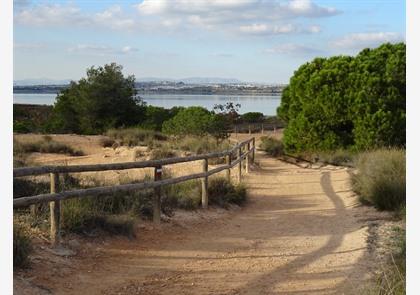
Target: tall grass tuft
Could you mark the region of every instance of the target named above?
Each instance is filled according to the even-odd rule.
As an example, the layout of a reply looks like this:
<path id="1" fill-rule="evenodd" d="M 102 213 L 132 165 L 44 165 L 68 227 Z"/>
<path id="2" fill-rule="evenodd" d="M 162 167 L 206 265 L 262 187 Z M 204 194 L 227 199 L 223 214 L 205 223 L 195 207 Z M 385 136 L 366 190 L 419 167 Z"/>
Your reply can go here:
<path id="1" fill-rule="evenodd" d="M 397 149 L 381 149 L 360 154 L 356 162 L 357 171 L 352 177 L 352 182 L 353 190 L 359 195 L 362 202 L 372 204 L 380 210 L 393 210 L 398 211 L 405 206 L 406 189 L 405 160 L 405 151 Z"/>
<path id="2" fill-rule="evenodd" d="M 19 224 L 21 223 L 14 222 L 13 227 L 13 261 L 14 267 L 19 268 L 23 268 L 29 266 L 29 255 L 32 250 L 32 246 L 29 233 L 28 232 L 23 225 Z"/>
<path id="3" fill-rule="evenodd" d="M 24 143 L 14 140 L 13 147 L 14 155 L 37 152 L 42 153 L 50 153 L 67 154 L 73 156 L 81 156 L 85 154 L 82 151 L 73 149 L 73 148 L 65 144 L 58 142 L 52 140 L 50 136 L 46 136 L 41 140 L 36 142 L 32 142 Z"/>
<path id="4" fill-rule="evenodd" d="M 276 139 L 272 137 L 263 136 L 262 138 L 261 136 L 261 141 L 260 148 L 266 152 L 270 155 L 275 157 L 279 156 L 284 155 L 284 149 L 282 141 L 280 139 Z"/>
<path id="5" fill-rule="evenodd" d="M 133 127 L 134 128 L 120 129 L 111 129 L 106 132 L 107 136 L 112 139 L 119 142 L 121 145 L 132 146 L 147 145 L 151 140 L 155 140 L 162 141 L 167 140 L 167 136 L 157 131 L 149 130 Z"/>
<path id="6" fill-rule="evenodd" d="M 246 188 L 242 184 L 236 185 L 233 184 L 224 177 L 218 177 L 210 179 L 209 184 L 208 191 L 209 205 L 216 205 L 221 207 L 225 207 L 229 204 L 243 205 L 247 198 Z"/>
<path id="7" fill-rule="evenodd" d="M 186 136 L 172 141 L 171 140 L 170 144 L 172 148 L 185 151 L 189 151 L 195 154 L 206 154 L 206 153 L 222 151 L 230 149 L 231 147 L 230 143 L 226 140 L 218 143 L 217 139 L 211 136 L 205 136 L 201 137 L 193 136 Z"/>

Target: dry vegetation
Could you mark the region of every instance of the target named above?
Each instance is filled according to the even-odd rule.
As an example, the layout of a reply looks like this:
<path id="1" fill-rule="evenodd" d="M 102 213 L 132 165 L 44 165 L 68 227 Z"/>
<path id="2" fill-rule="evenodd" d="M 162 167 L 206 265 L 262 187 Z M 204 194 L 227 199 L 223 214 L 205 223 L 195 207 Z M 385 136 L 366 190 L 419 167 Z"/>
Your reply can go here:
<path id="1" fill-rule="evenodd" d="M 78 164 L 91 163 L 96 159 L 106 162 L 169 158 L 177 155 L 203 153 L 224 150 L 230 148 L 231 144 L 226 141 L 219 143 L 211 137 L 185 137 L 178 140 L 168 138 L 158 133 L 133 128 L 124 130 L 110 130 L 107 136 L 73 136 L 72 140 L 68 140 L 64 135 L 57 136 L 15 135 L 14 158 L 20 162 L 14 166 L 43 165 L 47 159 L 52 159 L 50 164 L 62 164 L 62 160 L 52 154 L 65 154 L 65 163 L 72 161 Z M 66 200 L 62 202 L 62 226 L 63 234 L 95 235 L 99 233 L 111 235 L 122 235 L 130 238 L 134 237 L 136 219 L 152 219 L 152 206 L 153 190 L 143 190 L 132 193 L 116 193 L 106 196 Z M 15 210 L 16 224 L 14 235 L 16 267 L 28 267 L 27 257 L 30 252 L 31 230 L 35 229 L 43 235 L 48 236 L 49 223 L 48 206 L 44 204 L 37 206 L 36 216 L 30 214 L 30 208 Z M 60 175 L 60 190 L 69 190 L 114 184 L 120 184 L 145 181 L 149 181 L 150 177 L 147 171 L 138 171 L 133 174 L 112 171 L 103 173 Z M 176 210 L 195 210 L 201 207 L 201 183 L 198 179 L 162 188 L 162 211 L 168 217 L 173 216 Z M 227 208 L 229 204 L 243 204 L 246 198 L 245 187 L 235 185 L 219 177 L 213 177 L 209 183 L 210 205 Z M 18 178 L 14 180 L 14 198 L 49 192 L 48 177 L 39 177 Z M 183 164 L 174 165 L 175 170 L 164 168 L 164 177 L 179 176 L 179 167 L 182 173 L 189 173 L 196 168 L 201 169 L 201 163 L 187 165 Z M 83 153 L 78 151 L 83 141 L 88 155 L 79 158 L 71 156 Z M 117 177 L 110 179 L 100 175 L 113 172 Z"/>

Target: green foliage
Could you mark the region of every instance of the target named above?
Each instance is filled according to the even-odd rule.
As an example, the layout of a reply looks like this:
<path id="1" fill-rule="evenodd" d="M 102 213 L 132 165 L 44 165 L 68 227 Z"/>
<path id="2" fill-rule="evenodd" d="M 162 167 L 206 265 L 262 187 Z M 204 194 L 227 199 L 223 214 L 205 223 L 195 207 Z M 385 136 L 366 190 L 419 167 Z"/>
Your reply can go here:
<path id="1" fill-rule="evenodd" d="M 13 227 L 13 263 L 14 267 L 19 268 L 23 268 L 28 266 L 29 262 L 28 257 L 32 250 L 32 246 L 29 233 L 21 223 L 14 222 Z"/>
<path id="2" fill-rule="evenodd" d="M 280 139 L 276 139 L 272 137 L 263 136 L 262 138 L 261 136 L 261 141 L 260 148 L 266 152 L 270 155 L 275 157 L 280 156 L 284 154 L 284 150 L 282 141 Z"/>
<path id="3" fill-rule="evenodd" d="M 163 188 L 163 195 L 162 202 L 165 206 L 167 214 L 168 212 L 173 210 L 167 210 L 173 208 L 180 208 L 186 210 L 195 210 L 199 208 L 201 204 L 201 182 L 198 180 L 192 180 L 173 185 L 167 186 Z"/>
<path id="4" fill-rule="evenodd" d="M 180 107 L 174 107 L 170 109 L 166 109 L 162 107 L 158 107 L 150 105 L 146 107 L 145 115 L 145 119 L 141 124 L 140 126 L 145 129 L 148 129 L 158 131 L 162 131 L 162 126 L 164 122 L 172 118 L 182 109 L 184 108 Z"/>
<path id="5" fill-rule="evenodd" d="M 406 177 L 405 170 L 406 166 L 404 150 L 390 149 L 382 149 L 361 154 L 356 163 L 357 173 L 352 176 L 352 182 L 353 190 L 359 194 L 362 202 L 366 202 L 375 205 L 378 209 L 385 210 L 393 210 L 398 211 L 405 206 L 406 198 Z"/>
<path id="6" fill-rule="evenodd" d="M 201 136 L 206 134 L 210 132 L 212 125 L 214 121 L 214 114 L 202 107 L 190 107 L 180 110 L 173 118 L 169 120 L 164 122 L 162 129 L 164 133 L 175 135 L 194 135 Z"/>
<path id="7" fill-rule="evenodd" d="M 329 58 L 317 58 L 310 62 L 303 65 L 296 71 L 282 94 L 281 104 L 277 111 L 278 118 L 289 122 L 284 132 L 284 144 L 286 151 L 291 152 L 330 150 L 341 148 L 365 149 L 384 146 L 403 146 L 405 142 L 405 43 L 393 44 L 385 44 L 375 49 L 365 49 L 355 57 L 345 56 L 337 56 Z"/>
<path id="8" fill-rule="evenodd" d="M 328 164 L 340 166 L 347 166 L 354 167 L 355 163 L 354 165 L 355 159 L 357 154 L 353 151 L 341 149 L 337 149 L 339 150 L 332 151 L 328 151 L 319 153 L 317 156 L 318 161 Z"/>
<path id="9" fill-rule="evenodd" d="M 229 181 L 225 178 L 221 177 L 216 177 L 209 180 L 208 192 L 209 204 L 212 205 L 216 205 L 221 207 L 225 207 L 229 204 L 243 205 L 247 198 L 246 188 L 242 185 L 234 185 Z"/>
<path id="10" fill-rule="evenodd" d="M 264 120 L 264 114 L 260 112 L 247 112 L 240 116 L 241 120 L 242 121 L 248 123 L 256 123 L 263 122 Z"/>
<path id="11" fill-rule="evenodd" d="M 111 129 L 106 132 L 106 135 L 110 138 L 116 141 L 122 145 L 131 146 L 146 145 L 149 141 L 153 140 L 157 140 L 162 141 L 167 139 L 167 136 L 159 132 L 151 130 L 146 130 L 141 128 L 135 127 L 130 128 L 122 129 Z"/>
<path id="12" fill-rule="evenodd" d="M 56 132 L 86 134 L 96 134 L 101 133 L 110 128 L 116 128 L 124 126 L 132 126 L 140 123 L 144 118 L 144 106 L 135 89 L 135 76 L 124 77 L 122 73 L 122 66 L 113 63 L 97 68 L 92 67 L 87 70 L 87 77 L 81 79 L 77 82 L 72 81 L 69 87 L 61 91 L 57 96 L 53 111 L 53 117 L 48 128 Z"/>
<path id="13" fill-rule="evenodd" d="M 53 106 L 39 105 L 13 104 L 13 131 L 17 133 L 41 133 L 45 132 L 52 112 Z"/>

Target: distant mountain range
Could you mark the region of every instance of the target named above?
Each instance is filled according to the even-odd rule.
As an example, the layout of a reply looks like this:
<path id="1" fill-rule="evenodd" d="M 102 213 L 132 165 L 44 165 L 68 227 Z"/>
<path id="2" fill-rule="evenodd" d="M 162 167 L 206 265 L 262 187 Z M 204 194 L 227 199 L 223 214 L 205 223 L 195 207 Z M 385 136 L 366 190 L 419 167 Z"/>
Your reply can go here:
<path id="1" fill-rule="evenodd" d="M 199 84 L 203 85 L 214 84 L 244 84 L 249 83 L 233 78 L 207 77 L 190 77 L 179 79 L 148 77 L 135 79 L 138 82 L 169 82 L 178 83 L 182 82 L 186 84 Z M 65 85 L 70 83 L 71 79 L 58 80 L 46 78 L 39 78 L 37 79 L 32 79 L 14 80 L 14 86 L 19 86 L 42 85 Z M 250 83 L 253 84 L 263 84 L 261 83 Z"/>

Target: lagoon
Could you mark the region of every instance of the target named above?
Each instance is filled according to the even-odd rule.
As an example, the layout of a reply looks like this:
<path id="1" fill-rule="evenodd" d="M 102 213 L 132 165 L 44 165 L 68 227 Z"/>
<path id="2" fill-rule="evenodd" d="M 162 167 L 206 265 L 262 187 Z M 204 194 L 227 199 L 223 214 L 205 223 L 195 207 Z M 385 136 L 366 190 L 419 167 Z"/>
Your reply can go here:
<path id="1" fill-rule="evenodd" d="M 230 101 L 241 104 L 239 111 L 242 114 L 248 112 L 260 112 L 266 115 L 276 115 L 276 109 L 280 103 L 280 97 L 277 95 L 209 95 L 187 94 L 140 94 L 140 97 L 149 105 L 157 106 L 166 108 L 170 108 L 176 106 L 181 106 L 185 107 L 192 106 L 201 106 L 206 108 L 212 110 L 215 104 L 223 104 Z M 56 94 L 52 93 L 13 93 L 13 102 L 23 104 L 38 104 L 53 105 L 55 100 Z"/>

